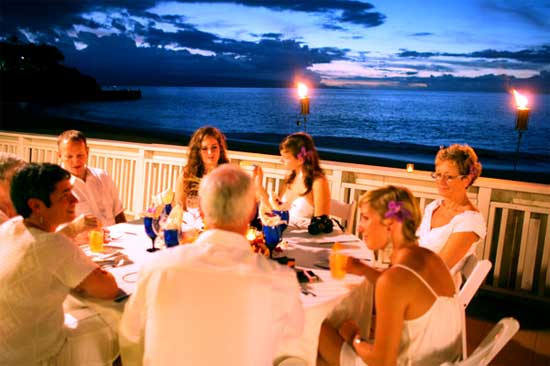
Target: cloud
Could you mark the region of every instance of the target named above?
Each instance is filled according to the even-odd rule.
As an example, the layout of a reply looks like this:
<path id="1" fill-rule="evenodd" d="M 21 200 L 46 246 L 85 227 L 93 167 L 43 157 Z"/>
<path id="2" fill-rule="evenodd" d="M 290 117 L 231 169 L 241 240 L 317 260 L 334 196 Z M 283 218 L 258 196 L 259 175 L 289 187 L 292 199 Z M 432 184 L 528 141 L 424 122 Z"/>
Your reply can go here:
<path id="1" fill-rule="evenodd" d="M 539 64 L 550 64 L 550 45 L 540 45 L 542 46 L 530 49 L 526 49 L 518 51 L 502 51 L 489 49 L 467 53 L 430 52 L 420 52 L 407 50 L 403 50 L 397 54 L 398 57 L 409 58 L 429 58 L 438 56 L 453 57 L 475 58 L 492 59 L 506 59 Z"/>
<path id="2" fill-rule="evenodd" d="M 435 33 L 427 32 L 419 32 L 411 34 L 411 36 L 416 37 L 421 37 L 430 36 L 434 34 Z"/>
<path id="3" fill-rule="evenodd" d="M 546 15 L 550 9 L 550 4 L 547 2 L 519 1 L 521 2 L 488 0 L 481 3 L 485 11 L 490 11 L 496 13 L 501 13 L 512 16 L 512 17 L 521 19 L 530 24 L 546 30 L 550 25 L 550 20 Z"/>

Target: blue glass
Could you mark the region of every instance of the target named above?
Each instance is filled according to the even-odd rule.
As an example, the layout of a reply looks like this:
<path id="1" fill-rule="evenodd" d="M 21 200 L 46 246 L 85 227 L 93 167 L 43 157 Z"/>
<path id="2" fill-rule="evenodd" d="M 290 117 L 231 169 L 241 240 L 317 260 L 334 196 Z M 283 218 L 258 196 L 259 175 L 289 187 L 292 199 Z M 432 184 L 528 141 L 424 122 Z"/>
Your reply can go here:
<path id="1" fill-rule="evenodd" d="M 282 235 L 281 225 L 274 226 L 270 226 L 264 225 L 262 230 L 264 237 L 265 243 L 268 248 L 270 251 L 270 258 L 272 255 L 273 250 L 281 240 L 281 233 Z"/>
<path id="2" fill-rule="evenodd" d="M 167 217 L 169 215 L 172 209 L 172 205 L 173 204 L 169 203 L 164 206 L 164 213 Z"/>
<path id="3" fill-rule="evenodd" d="M 179 233 L 177 229 L 165 229 L 164 232 L 164 240 L 167 247 L 171 247 L 176 246 L 179 244 Z"/>
<path id="4" fill-rule="evenodd" d="M 281 233 L 282 232 L 287 228 L 289 220 L 289 211 L 287 210 L 272 210 L 272 213 L 279 216 L 281 219 L 281 220 L 287 222 L 283 224 L 280 224 L 281 229 Z"/>
<path id="5" fill-rule="evenodd" d="M 155 247 L 155 240 L 157 236 L 157 230 L 155 227 L 156 223 L 155 222 L 156 220 L 152 217 L 144 217 L 144 225 L 145 231 L 148 237 L 151 238 L 152 242 L 152 247 L 147 249 L 147 251 L 152 252 L 153 252 L 159 249 Z"/>

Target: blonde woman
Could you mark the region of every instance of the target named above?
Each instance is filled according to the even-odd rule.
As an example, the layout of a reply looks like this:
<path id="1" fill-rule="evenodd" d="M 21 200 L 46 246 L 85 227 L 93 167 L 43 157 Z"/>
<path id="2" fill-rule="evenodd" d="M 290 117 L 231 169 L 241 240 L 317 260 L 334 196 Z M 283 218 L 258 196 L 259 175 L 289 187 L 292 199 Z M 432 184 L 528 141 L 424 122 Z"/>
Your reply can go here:
<path id="1" fill-rule="evenodd" d="M 370 365 L 426 366 L 438 365 L 446 361 L 457 361 L 461 353 L 462 316 L 464 311 L 457 297 L 454 284 L 446 265 L 438 255 L 429 250 L 419 247 L 415 233 L 421 220 L 419 207 L 412 193 L 407 188 L 388 186 L 365 193 L 359 201 L 360 213 L 359 229 L 368 248 L 376 251 L 392 243 L 391 267 L 379 275 L 375 289 L 376 323 L 374 343 L 368 343 L 361 338 L 357 324 L 346 320 L 337 330 L 325 322 L 322 326 L 319 343 L 318 365 Z M 349 257 L 345 268 L 348 273 L 363 275 L 370 268 L 357 259 Z"/>

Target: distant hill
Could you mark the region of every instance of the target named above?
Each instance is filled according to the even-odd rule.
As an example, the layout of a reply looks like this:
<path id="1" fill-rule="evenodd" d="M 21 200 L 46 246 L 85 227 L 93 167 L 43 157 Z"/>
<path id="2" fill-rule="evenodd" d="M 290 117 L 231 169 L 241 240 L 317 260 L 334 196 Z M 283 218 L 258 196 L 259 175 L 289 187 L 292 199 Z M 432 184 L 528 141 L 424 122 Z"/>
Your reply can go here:
<path id="1" fill-rule="evenodd" d="M 64 60 L 64 56 L 60 50 L 53 46 L 21 43 L 16 40 L 12 40 L 5 42 L 0 42 L 0 101 L 5 102 L 66 102 L 82 100 L 98 100 L 135 99 L 141 96 L 140 91 L 115 90 L 103 91 L 101 87 L 93 77 L 81 74 L 76 68 L 70 68 L 59 64 Z"/>

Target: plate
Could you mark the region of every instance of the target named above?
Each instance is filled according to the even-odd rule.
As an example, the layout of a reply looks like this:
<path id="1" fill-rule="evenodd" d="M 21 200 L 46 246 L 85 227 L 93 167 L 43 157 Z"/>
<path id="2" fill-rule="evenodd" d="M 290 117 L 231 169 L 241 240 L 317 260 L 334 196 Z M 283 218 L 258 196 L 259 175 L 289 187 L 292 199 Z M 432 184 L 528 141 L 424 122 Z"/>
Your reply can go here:
<path id="1" fill-rule="evenodd" d="M 124 234 L 124 232 L 123 231 L 119 229 L 113 228 L 114 229 L 109 229 L 109 236 L 111 240 L 117 240 L 121 238 Z"/>

